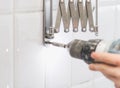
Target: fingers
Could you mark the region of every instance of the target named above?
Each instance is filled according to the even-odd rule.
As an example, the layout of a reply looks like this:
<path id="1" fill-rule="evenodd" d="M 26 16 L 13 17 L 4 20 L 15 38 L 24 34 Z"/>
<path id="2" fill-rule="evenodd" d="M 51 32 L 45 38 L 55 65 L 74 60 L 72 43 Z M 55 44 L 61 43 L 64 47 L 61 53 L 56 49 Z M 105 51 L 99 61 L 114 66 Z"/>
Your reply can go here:
<path id="1" fill-rule="evenodd" d="M 107 74 L 107 75 L 111 76 L 115 77 L 114 76 L 116 73 L 115 68 L 111 66 L 104 64 L 91 64 L 90 63 L 89 68 L 94 71 L 99 71 L 103 73 L 103 74 Z"/>
<path id="2" fill-rule="evenodd" d="M 115 54 L 103 53 L 96 53 L 98 52 L 94 53 L 94 51 L 91 55 L 91 57 L 97 61 L 101 62 L 112 65 L 118 66 L 119 65 L 120 67 L 120 55 Z"/>

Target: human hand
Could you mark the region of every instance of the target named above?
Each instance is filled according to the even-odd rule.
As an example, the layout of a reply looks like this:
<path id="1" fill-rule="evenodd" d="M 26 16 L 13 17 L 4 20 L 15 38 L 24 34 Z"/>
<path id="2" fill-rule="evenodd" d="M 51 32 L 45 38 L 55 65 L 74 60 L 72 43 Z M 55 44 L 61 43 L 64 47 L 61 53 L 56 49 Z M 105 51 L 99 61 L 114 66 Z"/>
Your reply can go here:
<path id="1" fill-rule="evenodd" d="M 91 55 L 92 58 L 96 61 L 102 62 L 100 63 L 94 63 L 89 65 L 89 68 L 94 71 L 99 71 L 103 73 L 108 79 L 112 80 L 115 84 L 116 88 L 120 88 L 120 55 L 116 54 L 104 53 L 94 53 L 94 51 Z"/>

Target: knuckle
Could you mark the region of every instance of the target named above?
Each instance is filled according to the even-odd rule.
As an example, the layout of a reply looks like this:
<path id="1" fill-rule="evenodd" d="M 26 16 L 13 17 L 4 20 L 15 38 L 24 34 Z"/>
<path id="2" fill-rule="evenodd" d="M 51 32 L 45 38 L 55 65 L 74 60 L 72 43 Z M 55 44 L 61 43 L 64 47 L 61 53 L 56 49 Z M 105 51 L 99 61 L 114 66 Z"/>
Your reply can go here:
<path id="1" fill-rule="evenodd" d="M 115 64 L 120 66 L 120 61 L 115 61 Z"/>
<path id="2" fill-rule="evenodd" d="M 102 65 L 99 70 L 103 72 L 106 71 L 104 67 Z"/>

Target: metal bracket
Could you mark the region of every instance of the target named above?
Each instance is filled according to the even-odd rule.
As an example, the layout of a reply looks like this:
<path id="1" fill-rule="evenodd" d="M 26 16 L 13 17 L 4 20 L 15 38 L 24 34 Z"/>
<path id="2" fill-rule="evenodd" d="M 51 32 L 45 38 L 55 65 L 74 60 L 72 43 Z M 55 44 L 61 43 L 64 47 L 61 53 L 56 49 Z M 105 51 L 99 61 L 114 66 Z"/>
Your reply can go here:
<path id="1" fill-rule="evenodd" d="M 86 0 L 86 6 L 88 18 L 89 24 L 89 30 L 92 32 L 96 31 L 94 30 L 95 26 L 94 25 L 93 12 L 91 1 L 92 0 Z"/>
<path id="2" fill-rule="evenodd" d="M 81 23 L 81 26 L 82 32 L 86 32 L 87 30 L 86 26 L 87 28 L 87 18 L 86 9 L 83 5 L 83 0 L 78 0 L 78 8 L 79 12 L 78 10 Z"/>
<path id="3" fill-rule="evenodd" d="M 61 22 L 63 22 L 64 32 L 66 33 L 70 31 L 70 23 L 72 20 L 73 32 L 78 32 L 79 28 L 77 27 L 79 27 L 79 23 L 81 23 L 81 30 L 82 32 L 86 32 L 88 27 L 89 27 L 89 31 L 91 32 L 95 32 L 97 36 L 98 32 L 98 0 L 94 0 L 96 3 L 96 8 L 95 6 L 96 11 L 96 15 L 97 16 L 93 17 L 93 9 L 91 0 L 72 0 L 67 0 L 68 2 L 68 6 L 65 2 L 66 0 L 59 0 L 58 5 L 56 20 L 54 24 L 55 25 L 53 28 L 53 0 L 43 0 L 44 2 L 44 15 L 43 13 L 44 19 L 44 31 L 43 29 L 44 35 L 43 34 L 44 40 L 47 39 L 53 39 L 55 33 L 59 33 L 60 31 Z M 75 4 L 75 1 L 76 1 L 77 1 L 76 3 L 78 4 Z M 56 0 L 57 3 L 58 0 Z M 96 18 L 96 23 L 95 21 Z M 66 5 L 67 7 L 66 9 Z"/>

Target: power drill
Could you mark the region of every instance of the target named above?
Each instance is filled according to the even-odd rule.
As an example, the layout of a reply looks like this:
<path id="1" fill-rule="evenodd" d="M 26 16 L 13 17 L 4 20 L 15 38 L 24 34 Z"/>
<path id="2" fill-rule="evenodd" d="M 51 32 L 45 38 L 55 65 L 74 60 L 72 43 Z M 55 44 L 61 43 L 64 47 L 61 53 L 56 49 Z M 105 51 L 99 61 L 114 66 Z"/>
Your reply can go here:
<path id="1" fill-rule="evenodd" d="M 55 46 L 60 47 L 67 48 L 71 56 L 78 59 L 84 60 L 87 64 L 96 63 L 96 61 L 93 61 L 95 60 L 91 57 L 91 53 L 94 52 L 106 52 L 111 53 L 120 54 L 120 39 L 118 40 L 108 42 L 101 39 L 92 39 L 87 41 L 83 40 L 76 39 L 67 44 L 63 44 L 59 43 L 46 41 L 46 44 L 51 44 Z"/>

